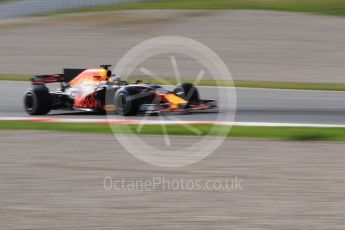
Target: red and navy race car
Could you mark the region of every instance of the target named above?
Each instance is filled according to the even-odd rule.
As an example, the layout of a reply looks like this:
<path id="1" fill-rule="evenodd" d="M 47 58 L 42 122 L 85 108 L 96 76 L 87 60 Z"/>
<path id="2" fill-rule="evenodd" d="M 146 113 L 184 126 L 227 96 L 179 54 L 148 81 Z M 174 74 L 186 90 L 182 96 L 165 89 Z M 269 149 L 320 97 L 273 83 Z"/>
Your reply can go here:
<path id="1" fill-rule="evenodd" d="M 85 111 L 97 113 L 104 113 L 107 111 L 113 111 L 118 114 L 124 116 L 149 113 L 154 114 L 168 112 L 185 113 L 195 111 L 217 111 L 217 104 L 215 100 L 203 100 L 199 98 L 199 92 L 192 84 L 188 83 L 179 84 L 171 91 L 165 89 L 159 85 L 147 84 L 137 81 L 131 84 L 122 80 L 109 69 L 110 65 L 103 65 L 96 69 L 65 69 L 64 74 L 36 76 L 32 78 L 32 88 L 25 93 L 24 100 L 24 109 L 31 115 L 44 115 L 48 113 L 52 110 L 70 110 Z M 48 83 L 60 83 L 60 87 L 55 91 L 50 91 L 46 85 Z"/>

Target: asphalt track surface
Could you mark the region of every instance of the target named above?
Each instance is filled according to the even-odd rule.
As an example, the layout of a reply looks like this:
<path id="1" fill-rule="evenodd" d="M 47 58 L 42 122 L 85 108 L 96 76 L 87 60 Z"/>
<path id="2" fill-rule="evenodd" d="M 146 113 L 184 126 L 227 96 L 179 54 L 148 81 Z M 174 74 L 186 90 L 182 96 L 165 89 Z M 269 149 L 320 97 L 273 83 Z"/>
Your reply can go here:
<path id="1" fill-rule="evenodd" d="M 187 167 L 170 169 L 160 168 L 143 163 L 126 152 L 111 135 L 101 135 L 41 132 L 6 132 L 0 131 L 0 186 L 1 190 L 0 203 L 0 229 L 108 229 L 184 229 L 188 230 L 233 229 L 277 229 L 282 230 L 295 229 L 314 230 L 345 229 L 345 214 L 344 143 L 293 142 L 240 140 L 227 140 L 218 151 L 206 159 Z M 104 177 L 110 177 L 114 180 L 124 181 L 125 187 L 132 181 L 151 181 L 155 178 L 163 178 L 170 183 L 175 180 L 201 181 L 203 187 L 207 180 L 233 180 L 236 176 L 240 181 L 241 189 L 224 191 L 216 190 L 197 190 L 197 186 L 187 186 L 191 190 L 169 189 L 166 181 L 164 190 L 160 183 L 153 190 L 139 191 L 131 189 L 105 190 L 103 186 Z M 175 137 L 174 141 L 183 146 L 196 141 L 191 137 Z M 153 136 L 145 138 L 159 145 L 161 138 Z"/>
<path id="2" fill-rule="evenodd" d="M 236 88 L 237 96 L 237 108 L 235 121 L 248 122 L 270 122 L 293 123 L 330 124 L 345 124 L 345 92 L 317 91 L 260 89 Z M 0 81 L 0 88 L 1 95 L 0 100 L 0 117 L 28 117 L 23 108 L 22 102 L 24 93 L 30 86 L 30 82 L 20 82 Z M 183 115 L 177 117 L 182 120 L 205 121 L 214 121 L 219 118 L 223 121 L 227 121 L 235 112 L 229 109 L 231 106 L 224 103 L 222 96 L 229 90 L 235 89 L 220 88 L 220 93 L 220 115 L 211 113 Z M 59 111 L 52 111 L 47 117 L 62 118 L 98 118 L 103 119 L 107 116 L 94 115 L 86 113 Z M 211 87 L 200 87 L 200 93 L 205 98 L 218 98 L 218 91 Z M 135 116 L 128 119 L 141 119 L 141 116 Z M 111 119 L 121 118 L 122 117 L 116 116 Z M 157 117 L 152 117 L 149 119 L 157 119 Z"/>

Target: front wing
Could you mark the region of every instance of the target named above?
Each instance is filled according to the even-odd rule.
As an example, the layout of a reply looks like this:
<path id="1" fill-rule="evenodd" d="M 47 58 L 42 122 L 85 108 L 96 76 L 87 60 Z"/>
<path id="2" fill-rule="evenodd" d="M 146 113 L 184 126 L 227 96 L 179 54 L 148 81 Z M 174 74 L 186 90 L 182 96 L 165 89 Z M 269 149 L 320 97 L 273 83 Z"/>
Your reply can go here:
<path id="1" fill-rule="evenodd" d="M 219 112 L 218 106 L 216 100 L 199 100 L 198 102 L 194 103 L 186 104 L 182 105 L 181 104 L 179 108 L 172 108 L 169 103 L 153 104 L 142 104 L 139 108 L 139 113 L 144 114 L 178 114 L 199 113 L 215 113 Z"/>

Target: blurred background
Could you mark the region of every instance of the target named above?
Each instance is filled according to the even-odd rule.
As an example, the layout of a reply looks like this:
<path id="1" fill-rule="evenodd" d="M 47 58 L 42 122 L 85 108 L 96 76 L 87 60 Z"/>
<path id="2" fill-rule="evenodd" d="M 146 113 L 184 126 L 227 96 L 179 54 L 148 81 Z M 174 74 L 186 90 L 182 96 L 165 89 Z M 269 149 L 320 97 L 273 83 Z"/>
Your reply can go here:
<path id="1" fill-rule="evenodd" d="M 189 229 L 267 229 L 342 230 L 345 225 L 345 160 L 344 154 L 345 143 L 345 0 L 96 0 L 0 0 L 0 229 Z M 222 87 L 225 93 L 231 89 L 237 92 L 236 123 L 221 147 L 207 158 L 190 166 L 178 168 L 163 168 L 147 164 L 131 156 L 113 136 L 108 124 L 87 119 L 106 119 L 106 117 L 89 114 L 54 112 L 31 123 L 23 108 L 23 94 L 30 86 L 29 78 L 34 75 L 61 73 L 63 68 L 86 68 L 97 67 L 101 64 L 115 64 L 130 48 L 147 39 L 166 35 L 188 37 L 201 42 L 215 51 L 230 69 L 237 88 Z M 181 190 L 125 191 L 105 190 L 103 186 L 104 178 L 109 177 L 115 180 L 138 181 L 152 180 L 156 176 L 173 180 L 186 179 L 206 181 L 218 179 L 222 181 L 236 177 L 243 182 L 240 191 L 189 191 Z M 147 69 L 166 79 L 172 79 L 174 75 L 169 55 L 156 57 L 143 63 Z M 182 55 L 175 55 L 183 81 L 193 80 L 200 71 L 200 64 Z M 186 134 L 180 126 L 170 126 L 179 136 L 169 136 L 180 148 L 197 142 L 197 137 Z M 199 91 L 208 97 L 214 96 L 215 88 L 210 75 L 206 73 Z M 148 135 L 140 135 L 142 139 L 159 146 L 163 144 L 160 128 L 158 133 L 148 127 Z M 211 114 L 183 116 L 179 119 L 215 121 Z M 231 106 L 222 104 L 222 111 L 230 110 Z M 45 118 L 59 120 L 54 123 L 46 122 Z M 62 123 L 67 118 L 78 122 Z"/>
<path id="2" fill-rule="evenodd" d="M 300 1 L 292 0 L 231 0 L 199 1 L 163 0 L 145 1 L 95 0 L 81 1 L 34 0 L 30 1 L 1 1 L 0 10 L 0 75 L 29 75 L 47 73 L 59 73 L 63 67 L 89 67 L 104 63 L 115 64 L 120 57 L 136 44 L 152 37 L 170 35 L 184 36 L 198 40 L 213 49 L 225 61 L 232 73 L 235 80 L 294 82 L 319 82 L 344 83 L 345 61 L 345 25 L 343 15 L 345 15 L 345 5 L 343 1 L 329 0 L 325 1 L 313 0 Z M 148 67 L 167 78 L 171 77 L 172 71 L 169 65 L 165 65 L 167 60 L 157 56 Z M 186 79 L 196 76 L 192 61 L 182 59 L 179 63 L 184 63 L 182 74 Z"/>

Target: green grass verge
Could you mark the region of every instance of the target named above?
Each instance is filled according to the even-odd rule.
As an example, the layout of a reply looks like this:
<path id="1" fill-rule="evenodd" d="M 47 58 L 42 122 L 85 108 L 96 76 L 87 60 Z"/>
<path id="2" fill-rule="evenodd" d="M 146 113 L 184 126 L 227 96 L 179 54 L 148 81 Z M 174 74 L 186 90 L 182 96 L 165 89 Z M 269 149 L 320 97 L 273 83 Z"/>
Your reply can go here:
<path id="1" fill-rule="evenodd" d="M 327 83 L 317 83 L 295 82 L 283 82 L 261 81 L 235 81 L 236 88 L 237 87 L 259 88 L 278 89 L 283 89 L 304 90 L 314 90 L 341 91 L 345 91 L 345 84 Z"/>
<path id="2" fill-rule="evenodd" d="M 345 84 L 327 83 L 316 83 L 284 82 L 262 81 L 254 81 L 238 80 L 233 82 L 231 81 L 225 81 L 205 80 L 201 80 L 197 86 L 213 86 L 232 87 L 236 86 L 237 87 L 257 88 L 278 89 L 283 89 L 306 90 L 317 90 L 338 91 L 345 91 Z M 27 81 L 31 80 L 29 76 L 6 75 L 0 75 L 0 80 L 15 81 Z M 166 83 L 165 81 L 151 80 L 150 83 L 162 85 Z M 166 79 L 171 85 L 175 85 L 177 83 L 176 80 Z M 137 79 L 131 78 L 128 82 L 133 82 Z M 148 81 L 143 79 L 146 83 Z"/>
<path id="3" fill-rule="evenodd" d="M 149 1 L 117 4 L 106 6 L 90 7 L 81 9 L 66 11 L 64 12 L 93 12 L 117 10 L 146 9 L 211 9 L 215 10 L 222 9 L 242 9 L 265 10 L 287 11 L 294 12 L 305 12 L 323 14 L 345 16 L 345 0 L 147 0 Z"/>
<path id="4" fill-rule="evenodd" d="M 11 81 L 29 81 L 31 77 L 23 75 L 0 75 L 0 80 Z"/>
<path id="5" fill-rule="evenodd" d="M 13 0 L 0 0 L 0 4 L 10 2 Z"/>
<path id="6" fill-rule="evenodd" d="M 233 126 L 229 134 L 227 127 L 223 126 L 199 125 L 193 125 L 192 127 L 199 130 L 202 136 L 207 135 L 214 135 L 241 138 L 257 138 L 262 139 L 285 140 L 314 141 L 345 141 L 345 128 L 315 128 L 293 127 L 251 127 Z M 60 131 L 84 133 L 112 134 L 112 129 L 106 124 L 73 123 L 52 123 L 38 122 L 16 121 L 0 121 L 0 130 L 33 130 L 56 131 Z M 114 125 L 114 131 L 118 133 L 130 133 L 130 132 L 143 134 L 158 135 L 164 134 L 163 133 L 160 125 L 145 125 L 141 131 L 137 132 L 137 125 L 131 125 L 127 126 L 121 125 Z M 190 136 L 195 135 L 191 130 L 183 126 L 175 125 L 167 125 L 167 131 L 169 135 L 183 135 Z"/>

